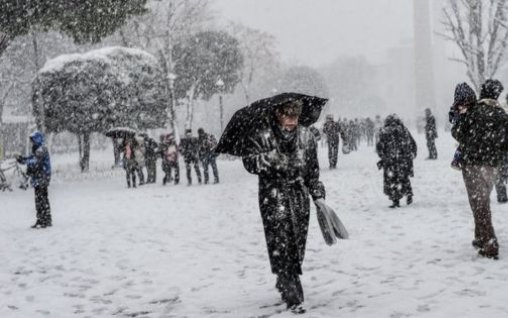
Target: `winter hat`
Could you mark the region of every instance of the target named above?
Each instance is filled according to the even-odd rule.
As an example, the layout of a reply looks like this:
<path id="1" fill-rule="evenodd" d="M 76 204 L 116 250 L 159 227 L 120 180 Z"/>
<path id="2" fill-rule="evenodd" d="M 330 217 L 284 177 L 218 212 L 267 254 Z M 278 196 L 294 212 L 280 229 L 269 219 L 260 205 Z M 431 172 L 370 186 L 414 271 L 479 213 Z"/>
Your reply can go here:
<path id="1" fill-rule="evenodd" d="M 488 79 L 482 84 L 480 92 L 480 99 L 496 99 L 496 101 L 504 88 L 502 84 L 499 80 L 492 79 Z"/>
<path id="2" fill-rule="evenodd" d="M 463 82 L 463 83 L 458 84 L 455 89 L 453 107 L 455 107 L 459 105 L 468 105 L 472 104 L 476 102 L 476 95 L 474 91 L 467 83 Z"/>
<path id="3" fill-rule="evenodd" d="M 197 131 L 199 135 L 201 135 L 205 133 L 205 132 L 203 128 L 199 128 Z"/>

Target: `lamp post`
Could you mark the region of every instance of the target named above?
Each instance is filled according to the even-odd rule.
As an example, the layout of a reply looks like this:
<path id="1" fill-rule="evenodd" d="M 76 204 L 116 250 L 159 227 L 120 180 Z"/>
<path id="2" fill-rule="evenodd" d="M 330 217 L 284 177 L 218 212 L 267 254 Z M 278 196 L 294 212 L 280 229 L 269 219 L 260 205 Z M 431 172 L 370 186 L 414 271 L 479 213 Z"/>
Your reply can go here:
<path id="1" fill-rule="evenodd" d="M 224 86 L 224 83 L 221 78 L 219 78 L 216 83 L 219 93 L 219 102 L 220 118 L 220 122 L 221 134 L 224 130 L 224 121 L 223 117 L 224 113 L 223 105 L 222 90 Z"/>

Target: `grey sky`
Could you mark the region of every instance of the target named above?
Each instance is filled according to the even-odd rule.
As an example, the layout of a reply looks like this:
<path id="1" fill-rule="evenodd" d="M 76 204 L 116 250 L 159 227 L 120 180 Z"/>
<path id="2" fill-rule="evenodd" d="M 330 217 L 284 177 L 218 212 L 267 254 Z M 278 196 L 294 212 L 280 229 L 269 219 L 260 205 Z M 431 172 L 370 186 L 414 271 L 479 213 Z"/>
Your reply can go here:
<path id="1" fill-rule="evenodd" d="M 330 62 L 340 55 L 354 55 L 363 54 L 370 60 L 376 62 L 380 61 L 384 58 L 387 48 L 397 45 L 412 37 L 412 1 L 408 0 L 216 0 L 215 8 L 223 19 L 240 22 L 244 24 L 273 34 L 277 38 L 279 51 L 284 61 L 301 63 L 312 66 L 319 66 Z"/>

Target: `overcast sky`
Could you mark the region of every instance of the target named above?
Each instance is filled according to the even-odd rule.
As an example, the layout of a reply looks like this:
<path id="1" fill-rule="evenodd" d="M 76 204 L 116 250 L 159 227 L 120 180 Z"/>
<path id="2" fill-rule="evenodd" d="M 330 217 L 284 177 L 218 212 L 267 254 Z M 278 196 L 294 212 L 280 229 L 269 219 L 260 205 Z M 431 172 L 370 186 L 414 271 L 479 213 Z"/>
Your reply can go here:
<path id="1" fill-rule="evenodd" d="M 222 19 L 240 22 L 244 24 L 270 33 L 275 36 L 278 42 L 278 49 L 283 60 L 313 66 L 319 66 L 331 62 L 339 55 L 355 55 L 362 54 L 375 63 L 384 60 L 387 48 L 397 45 L 412 38 L 412 1 L 408 0 L 216 0 L 215 7 Z"/>

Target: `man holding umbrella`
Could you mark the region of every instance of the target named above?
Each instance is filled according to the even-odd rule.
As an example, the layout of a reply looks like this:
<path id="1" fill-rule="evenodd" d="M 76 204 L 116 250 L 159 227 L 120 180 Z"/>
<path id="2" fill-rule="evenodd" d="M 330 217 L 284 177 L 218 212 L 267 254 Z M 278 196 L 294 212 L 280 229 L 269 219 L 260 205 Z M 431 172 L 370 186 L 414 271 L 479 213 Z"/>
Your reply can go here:
<path id="1" fill-rule="evenodd" d="M 323 185 L 319 180 L 319 166 L 317 156 L 317 147 L 315 139 L 308 127 L 318 119 L 322 107 L 328 100 L 294 93 L 287 93 L 259 101 L 237 112 L 228 125 L 215 151 L 243 156 L 244 167 L 250 172 L 259 176 L 259 203 L 272 272 L 277 276 L 276 286 L 288 308 L 297 313 L 305 312 L 302 306 L 304 299 L 303 290 L 300 280 L 308 230 L 310 211 L 309 194 L 317 204 L 324 204 L 325 190 Z M 250 127 L 239 135 L 239 127 Z M 305 104 L 306 113 L 304 117 L 301 110 Z"/>

